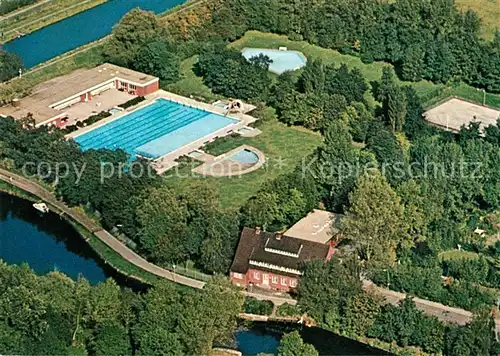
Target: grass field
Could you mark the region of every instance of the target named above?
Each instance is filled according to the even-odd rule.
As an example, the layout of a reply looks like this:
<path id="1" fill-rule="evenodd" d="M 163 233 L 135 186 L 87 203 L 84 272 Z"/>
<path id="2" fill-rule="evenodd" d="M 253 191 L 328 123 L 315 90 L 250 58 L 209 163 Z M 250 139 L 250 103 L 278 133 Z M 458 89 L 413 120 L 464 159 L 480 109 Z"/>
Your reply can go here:
<path id="1" fill-rule="evenodd" d="M 481 33 L 484 38 L 488 40 L 492 40 L 496 29 L 500 29 L 500 0 L 455 0 L 455 5 L 460 9 L 465 11 L 469 9 L 474 11 L 478 14 L 481 19 L 482 23 L 481 29 Z"/>
<path id="2" fill-rule="evenodd" d="M 243 144 L 254 146 L 265 154 L 267 162 L 265 166 L 258 170 L 238 177 L 224 177 L 220 178 L 193 176 L 190 172 L 192 166 L 188 166 L 178 171 L 172 170 L 165 173 L 166 184 L 177 189 L 183 189 L 197 180 L 203 179 L 209 182 L 219 193 L 222 206 L 229 209 L 238 209 L 252 196 L 256 193 L 264 182 L 271 180 L 282 174 L 292 171 L 297 165 L 321 143 L 322 139 L 320 135 L 299 127 L 288 127 L 278 121 L 274 120 L 260 124 L 258 129 L 263 130 L 261 134 L 252 138 L 232 137 L 218 141 L 211 145 L 210 153 L 217 154 L 225 152 Z"/>
<path id="3" fill-rule="evenodd" d="M 16 37 L 21 33 L 25 34 L 29 33 L 70 16 L 108 1 L 109 0 L 53 0 L 34 8 L 23 12 L 18 15 L 0 21 L 0 42 L 4 43 Z"/>
<path id="4" fill-rule="evenodd" d="M 301 41 L 293 41 L 284 36 L 268 33 L 264 33 L 256 31 L 248 31 L 242 38 L 232 43 L 232 47 L 238 49 L 249 47 L 277 48 L 282 46 L 303 52 L 309 60 L 314 59 L 320 59 L 327 64 L 334 64 L 338 65 L 345 64 L 350 68 L 358 68 L 366 79 L 367 82 L 377 81 L 381 76 L 383 67 L 392 65 L 382 62 L 375 62 L 368 64 L 363 63 L 358 57 L 342 54 L 335 50 L 327 49 Z M 400 83 L 412 85 L 418 94 L 424 100 L 424 106 L 427 107 L 448 96 L 455 95 L 482 104 L 483 93 L 472 87 L 465 84 L 461 84 L 457 86 L 448 86 L 440 84 L 436 84 L 423 80 L 415 83 L 403 82 Z M 500 95 L 496 95 L 487 93 L 486 98 L 486 104 L 493 107 L 500 108 Z M 374 101 L 373 97 L 370 95 L 370 101 Z"/>

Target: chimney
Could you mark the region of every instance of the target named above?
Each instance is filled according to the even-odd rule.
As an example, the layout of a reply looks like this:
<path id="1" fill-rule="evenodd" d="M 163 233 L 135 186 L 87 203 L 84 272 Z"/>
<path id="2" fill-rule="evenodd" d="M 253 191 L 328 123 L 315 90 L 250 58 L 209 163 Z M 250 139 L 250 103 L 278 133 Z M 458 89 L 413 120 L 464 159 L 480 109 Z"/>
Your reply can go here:
<path id="1" fill-rule="evenodd" d="M 255 233 L 256 235 L 260 235 L 261 231 L 261 227 L 260 226 L 256 226 L 255 229 Z"/>
<path id="2" fill-rule="evenodd" d="M 282 232 L 276 232 L 275 235 L 275 239 L 279 241 L 279 239 L 280 241 L 283 234 Z"/>

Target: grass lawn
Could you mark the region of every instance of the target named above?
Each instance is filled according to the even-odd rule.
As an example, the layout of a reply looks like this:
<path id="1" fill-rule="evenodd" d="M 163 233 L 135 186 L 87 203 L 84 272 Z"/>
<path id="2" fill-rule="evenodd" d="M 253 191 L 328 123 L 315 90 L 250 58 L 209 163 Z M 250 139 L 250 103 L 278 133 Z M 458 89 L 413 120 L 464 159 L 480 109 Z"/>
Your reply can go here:
<path id="1" fill-rule="evenodd" d="M 441 260 L 448 260 L 467 259 L 471 259 L 469 260 L 477 259 L 479 258 L 479 254 L 475 252 L 460 250 L 462 251 L 456 250 L 448 250 L 450 251 L 446 251 L 439 253 L 438 258 Z"/>
<path id="2" fill-rule="evenodd" d="M 290 40 L 285 36 L 268 33 L 264 33 L 257 31 L 248 31 L 242 38 L 232 43 L 231 47 L 238 49 L 246 47 L 271 48 L 277 48 L 282 46 L 303 52 L 309 60 L 314 59 L 320 59 L 327 64 L 334 64 L 338 65 L 345 64 L 350 68 L 358 68 L 366 79 L 367 82 L 377 81 L 381 76 L 383 67 L 392 65 L 382 62 L 375 62 L 367 64 L 363 63 L 358 57 L 342 54 L 337 51 L 316 46 L 304 41 L 294 41 Z M 457 86 L 448 86 L 441 84 L 436 84 L 423 80 L 415 83 L 403 82 L 400 83 L 412 85 L 424 102 L 424 106 L 428 107 L 449 96 L 455 95 L 475 102 L 482 103 L 482 99 L 483 93 L 472 87 L 465 84 L 461 84 Z M 500 108 L 500 95 L 488 94 L 486 98 L 486 104 L 493 107 Z M 373 98 L 370 94 L 369 101 L 374 102 Z"/>
<path id="3" fill-rule="evenodd" d="M 482 23 L 481 29 L 481 33 L 484 38 L 488 40 L 492 40 L 496 29 L 500 29 L 500 0 L 455 0 L 455 5 L 460 9 L 465 11 L 469 9 L 474 11 L 478 14 L 481 19 Z"/>
<path id="4" fill-rule="evenodd" d="M 16 37 L 21 33 L 26 34 L 76 14 L 80 12 L 106 2 L 107 0 L 53 0 L 34 8 L 23 12 L 10 18 L 0 21 L 0 42 L 6 42 Z"/>
<path id="5" fill-rule="evenodd" d="M 217 141 L 211 145 L 210 153 L 219 154 L 243 144 L 251 145 L 262 151 L 266 156 L 267 164 L 256 171 L 237 177 L 223 177 L 219 178 L 194 176 L 190 173 L 191 165 L 177 171 L 181 174 L 176 174 L 175 169 L 165 173 L 166 184 L 177 189 L 184 189 L 197 180 L 207 180 L 219 193 L 222 206 L 229 209 L 238 209 L 252 196 L 256 193 L 264 182 L 271 180 L 282 174 L 292 171 L 296 166 L 302 162 L 302 158 L 311 153 L 321 143 L 322 139 L 320 135 L 305 129 L 296 127 L 289 127 L 273 119 L 273 121 L 263 123 L 258 127 L 263 132 L 254 138 L 231 137 Z"/>

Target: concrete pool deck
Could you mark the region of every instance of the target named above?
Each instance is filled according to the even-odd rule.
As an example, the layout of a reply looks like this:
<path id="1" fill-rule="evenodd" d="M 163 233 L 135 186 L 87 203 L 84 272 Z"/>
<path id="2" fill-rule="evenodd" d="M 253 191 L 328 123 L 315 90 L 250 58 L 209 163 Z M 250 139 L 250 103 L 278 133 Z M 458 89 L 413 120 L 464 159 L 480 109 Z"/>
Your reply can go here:
<path id="1" fill-rule="evenodd" d="M 266 163 L 266 159 L 264 153 L 252 146 L 246 145 L 242 145 L 231 150 L 216 157 L 202 151 L 200 155 L 194 156 L 189 156 L 192 158 L 204 162 L 203 164 L 197 167 L 193 168 L 193 172 L 204 176 L 223 177 L 227 177 L 240 176 L 254 171 L 262 167 Z M 255 163 L 245 163 L 229 159 L 229 157 L 242 150 L 247 150 L 256 154 L 259 160 Z"/>
<path id="2" fill-rule="evenodd" d="M 256 121 L 257 119 L 249 115 L 242 113 L 228 113 L 222 108 L 214 106 L 210 104 L 201 102 L 169 92 L 163 90 L 159 90 L 146 96 L 144 101 L 133 107 L 90 125 L 67 135 L 66 138 L 73 139 L 104 125 L 145 107 L 149 105 L 157 99 L 163 98 L 176 103 L 203 110 L 207 112 L 223 116 L 237 120 L 239 122 L 227 126 L 208 135 L 187 144 L 165 155 L 152 160 L 152 165 L 159 175 L 177 165 L 176 159 L 182 156 L 187 156 L 189 153 L 198 149 L 217 138 L 226 136 Z"/>

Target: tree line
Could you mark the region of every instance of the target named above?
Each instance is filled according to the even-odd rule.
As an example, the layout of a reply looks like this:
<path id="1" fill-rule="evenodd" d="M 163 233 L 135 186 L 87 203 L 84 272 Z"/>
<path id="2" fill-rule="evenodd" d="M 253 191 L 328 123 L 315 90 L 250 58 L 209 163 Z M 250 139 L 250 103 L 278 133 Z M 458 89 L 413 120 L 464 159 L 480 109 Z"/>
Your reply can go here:
<path id="1" fill-rule="evenodd" d="M 404 299 L 396 306 L 384 303 L 381 297 L 369 291 L 363 291 L 360 278 L 363 268 L 355 258 L 339 258 L 335 256 L 325 264 L 318 260 L 305 264 L 304 272 L 298 287 L 298 305 L 302 312 L 306 312 L 324 328 L 353 337 L 372 337 L 407 348 L 408 354 L 419 354 L 418 349 L 432 354 L 455 355 L 491 355 L 499 353 L 499 345 L 496 341 L 494 332 L 495 322 L 488 308 L 478 310 L 474 315 L 472 321 L 463 326 L 441 323 L 436 317 L 425 315 L 422 311 L 417 309 L 411 297 Z"/>
<path id="2" fill-rule="evenodd" d="M 224 278 L 217 278 L 208 283 L 203 290 L 178 290 L 174 284 L 166 281 L 157 284 L 144 294 L 138 294 L 126 289 L 122 289 L 112 280 L 93 286 L 82 277 L 75 281 L 57 271 L 39 277 L 26 266 L 10 266 L 0 261 L 0 351 L 5 354 L 72 355 L 182 355 L 209 354 L 214 343 L 227 344 L 232 338 L 232 333 L 236 326 L 236 317 L 242 308 L 243 296 Z"/>

